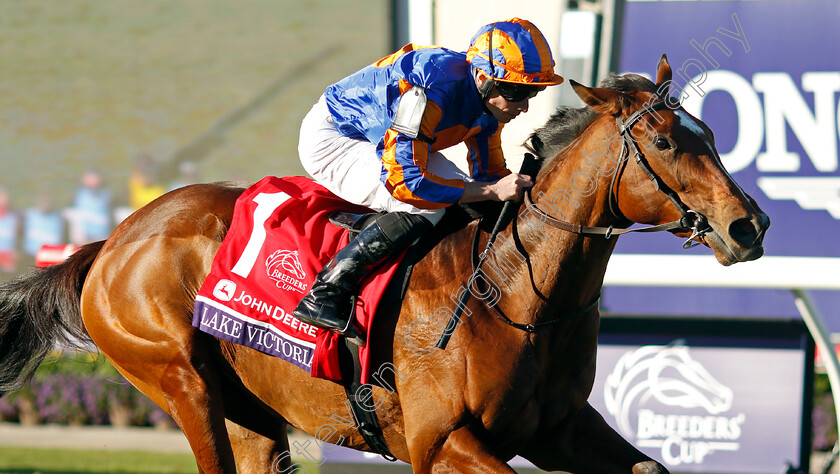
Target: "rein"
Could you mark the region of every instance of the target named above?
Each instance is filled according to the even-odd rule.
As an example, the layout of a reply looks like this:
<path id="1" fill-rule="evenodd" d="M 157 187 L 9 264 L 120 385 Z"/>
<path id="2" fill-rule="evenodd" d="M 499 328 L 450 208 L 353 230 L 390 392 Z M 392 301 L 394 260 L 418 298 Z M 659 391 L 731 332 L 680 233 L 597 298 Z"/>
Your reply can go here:
<path id="1" fill-rule="evenodd" d="M 619 115 L 615 117 L 619 131 L 623 139 L 622 148 L 619 163 L 624 164 L 629 158 L 631 147 L 634 151 L 635 162 L 652 182 L 655 190 L 663 193 L 671 202 L 681 214 L 681 218 L 675 221 L 658 225 L 634 228 L 624 228 L 588 226 L 566 222 L 553 217 L 544 212 L 539 206 L 532 201 L 530 190 L 524 194 L 526 205 L 532 208 L 551 226 L 565 231 L 583 235 L 598 235 L 603 236 L 607 239 L 614 235 L 620 235 L 632 232 L 652 232 L 676 230 L 691 230 L 692 234 L 683 244 L 683 248 L 687 249 L 700 244 L 692 240 L 697 237 L 701 237 L 711 230 L 706 218 L 702 214 L 690 209 L 680 200 L 678 195 L 664 183 L 660 177 L 651 169 L 638 143 L 629 131 L 645 115 L 653 111 L 667 107 L 665 100 L 661 100 L 630 115 L 626 121 L 622 121 Z M 610 211 L 616 219 L 621 217 L 614 211 L 615 189 L 618 184 L 620 170 L 616 167 L 612 177 L 608 202 Z"/>
<path id="2" fill-rule="evenodd" d="M 614 235 L 620 235 L 632 232 L 652 232 L 673 230 L 692 229 L 692 225 L 683 219 L 671 222 L 654 226 L 649 226 L 637 228 L 616 228 L 613 226 L 606 227 L 590 226 L 585 226 L 560 220 L 551 216 L 546 213 L 536 204 L 531 199 L 530 193 L 526 193 L 525 198 L 526 205 L 533 208 L 541 217 L 545 222 L 555 228 L 573 233 L 584 235 L 597 235 L 604 236 L 607 240 Z"/>
<path id="3" fill-rule="evenodd" d="M 550 320 L 534 324 L 527 324 L 517 323 L 513 321 L 499 308 L 498 303 L 486 306 L 492 309 L 497 319 L 517 329 L 533 334 L 538 329 L 550 325 L 575 319 L 587 313 L 598 305 L 600 298 L 600 294 L 592 301 L 579 311 Z M 488 257 L 489 248 L 483 252 L 479 254 L 478 250 L 480 242 L 480 236 L 481 232 L 480 227 L 477 227 L 474 236 L 472 248 L 472 264 L 474 271 L 470 279 L 479 289 L 480 294 L 486 294 L 486 288 L 483 281 L 478 279 L 474 278 L 480 267 L 482 261 Z M 513 223 L 513 228 L 515 235 L 518 234 L 517 229 L 518 218 L 514 218 Z M 521 247 L 521 243 L 517 240 L 517 248 Z M 535 288 L 534 292 L 541 296 L 541 294 Z M 524 251 L 523 247 L 520 251 Z"/>
<path id="4" fill-rule="evenodd" d="M 632 232 L 652 232 L 678 230 L 691 230 L 693 234 L 682 244 L 685 249 L 698 245 L 693 239 L 701 237 L 711 230 L 705 216 L 687 207 L 650 167 L 630 129 L 648 113 L 667 107 L 666 101 L 662 99 L 633 113 L 624 121 L 616 114 L 615 119 L 620 133 L 623 139 L 619 162 L 622 166 L 621 171 L 617 166 L 611 180 L 608 202 L 610 211 L 615 218 L 622 219 L 615 210 L 615 190 L 618 185 L 619 173 L 623 173 L 623 167 L 630 155 L 630 149 L 634 150 L 635 161 L 652 182 L 656 191 L 663 192 L 681 214 L 680 219 L 659 225 L 632 228 L 587 226 L 566 222 L 551 216 L 532 201 L 530 189 L 523 194 L 526 206 L 536 211 L 545 222 L 558 229 L 585 236 L 600 235 L 608 239 L 615 235 L 620 235 Z M 505 226 L 513 211 L 512 202 L 507 202 L 489 238 L 486 250 L 479 255 L 478 250 L 480 230 L 478 227 L 473 242 L 472 261 L 473 271 L 467 283 L 477 285 L 484 295 L 486 286 L 476 278 L 498 233 Z M 523 324 L 512 321 L 496 304 L 488 305 L 495 313 L 496 318 L 510 326 L 532 334 L 539 328 L 579 317 L 596 307 L 601 298 L 599 294 L 594 300 L 577 312 L 548 321 L 535 324 Z M 468 288 L 460 298 L 455 314 L 449 320 L 436 345 L 439 349 L 445 349 L 449 339 L 471 294 Z M 526 153 L 522 173 L 539 162 L 530 154 Z M 514 233 L 517 227 L 518 215 L 513 215 Z M 534 168 L 530 174 L 535 178 L 538 168 Z M 539 294 L 535 287 L 534 292 Z"/>

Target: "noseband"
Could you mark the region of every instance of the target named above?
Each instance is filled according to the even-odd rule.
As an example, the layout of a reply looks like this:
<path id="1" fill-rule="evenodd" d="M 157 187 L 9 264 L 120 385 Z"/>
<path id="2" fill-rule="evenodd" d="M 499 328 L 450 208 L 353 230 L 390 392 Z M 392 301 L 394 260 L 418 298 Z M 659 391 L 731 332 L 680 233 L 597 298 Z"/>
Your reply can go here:
<path id="1" fill-rule="evenodd" d="M 525 192 L 525 205 L 536 211 L 546 223 L 561 230 L 584 235 L 602 235 L 608 239 L 612 236 L 632 232 L 652 232 L 670 230 L 691 230 L 692 234 L 683 244 L 684 249 L 699 245 L 692 240 L 702 236 L 711 230 L 705 217 L 701 214 L 688 208 L 649 166 L 638 143 L 629 131 L 645 114 L 666 107 L 665 100 L 661 100 L 630 115 L 626 121 L 622 121 L 620 116 L 615 116 L 619 131 L 623 138 L 621 156 L 611 180 L 608 202 L 610 211 L 616 219 L 625 219 L 616 212 L 615 195 L 619 177 L 630 154 L 630 149 L 635 150 L 635 161 L 652 181 L 656 190 L 664 193 L 681 214 L 681 219 L 664 224 L 634 228 L 593 227 L 570 223 L 555 218 L 547 214 L 532 201 L 530 190 Z M 522 324 L 512 321 L 496 303 L 488 306 L 494 310 L 498 319 L 515 328 L 530 333 L 535 333 L 539 328 L 570 320 L 584 315 L 596 307 L 601 298 L 599 294 L 591 303 L 574 313 L 536 324 Z M 473 245 L 472 259 L 473 273 L 469 280 L 479 286 L 481 294 L 487 293 L 483 281 L 475 278 L 497 235 L 506 220 L 504 210 L 487 243 L 487 250 L 479 255 L 478 251 L 480 231 L 476 230 Z M 447 322 L 446 327 L 436 343 L 436 348 L 445 349 L 470 296 L 471 291 L 464 291 L 454 313 Z M 523 172 L 536 162 L 536 158 L 527 152 L 523 164 Z M 514 234 L 516 237 L 516 218 L 513 219 Z M 532 174 L 536 174 L 537 167 Z"/>
<path id="2" fill-rule="evenodd" d="M 665 184 L 662 180 L 650 167 L 637 141 L 632 135 L 630 131 L 635 124 L 641 120 L 644 115 L 668 107 L 665 100 L 659 100 L 649 106 L 635 112 L 624 121 L 617 114 L 615 117 L 619 132 L 623 138 L 621 154 L 610 184 L 610 191 L 608 201 L 609 208 L 612 215 L 618 219 L 625 218 L 616 212 L 617 204 L 616 197 L 619 175 L 623 173 L 623 168 L 630 156 L 630 149 L 634 150 L 634 160 L 653 184 L 656 191 L 662 192 L 676 208 L 681 215 L 680 220 L 658 225 L 635 228 L 593 227 L 565 222 L 548 215 L 531 200 L 530 192 L 526 192 L 525 199 L 528 206 L 534 208 L 549 225 L 562 230 L 585 235 L 603 235 L 608 239 L 613 235 L 619 235 L 631 232 L 651 232 L 671 230 L 691 230 L 691 235 L 683 244 L 683 248 L 691 248 L 699 243 L 692 241 L 697 237 L 701 237 L 711 230 L 707 220 L 703 215 L 687 207 L 673 190 Z"/>

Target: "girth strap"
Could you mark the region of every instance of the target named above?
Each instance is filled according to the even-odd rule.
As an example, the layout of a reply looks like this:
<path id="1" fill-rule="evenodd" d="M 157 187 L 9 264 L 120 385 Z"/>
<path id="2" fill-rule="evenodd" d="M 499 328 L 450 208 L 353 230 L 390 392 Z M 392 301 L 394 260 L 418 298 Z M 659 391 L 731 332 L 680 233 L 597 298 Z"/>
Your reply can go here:
<path id="1" fill-rule="evenodd" d="M 390 451 L 385 440 L 376 415 L 375 410 L 366 409 L 362 404 L 362 400 L 370 401 L 369 394 L 360 392 L 363 386 L 360 382 L 361 378 L 361 366 L 359 354 L 359 346 L 342 337 L 345 344 L 339 346 L 341 351 L 345 353 L 340 355 L 340 363 L 342 375 L 342 381 L 353 417 L 358 424 L 357 428 L 370 448 L 387 460 L 393 462 L 398 460 Z"/>

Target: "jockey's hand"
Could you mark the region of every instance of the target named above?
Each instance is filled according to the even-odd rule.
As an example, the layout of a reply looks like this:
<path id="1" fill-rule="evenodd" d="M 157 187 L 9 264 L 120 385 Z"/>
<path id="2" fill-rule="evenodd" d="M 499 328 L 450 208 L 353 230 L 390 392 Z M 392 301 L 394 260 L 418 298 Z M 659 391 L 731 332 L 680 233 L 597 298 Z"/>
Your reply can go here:
<path id="1" fill-rule="evenodd" d="M 506 201 L 510 200 L 521 201 L 525 190 L 531 187 L 535 184 L 530 177 L 526 175 L 517 173 L 512 173 L 494 182 L 470 182 L 466 183 L 464 193 L 462 198 L 462 202 L 473 202 L 490 200 L 497 201 Z"/>

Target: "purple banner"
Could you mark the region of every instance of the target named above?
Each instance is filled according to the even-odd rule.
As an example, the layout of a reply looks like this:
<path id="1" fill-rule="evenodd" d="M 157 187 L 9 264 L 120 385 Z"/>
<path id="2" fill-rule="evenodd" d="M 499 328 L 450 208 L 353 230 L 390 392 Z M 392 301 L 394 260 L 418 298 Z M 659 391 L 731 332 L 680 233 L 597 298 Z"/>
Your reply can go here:
<path id="1" fill-rule="evenodd" d="M 705 327 L 731 334 L 715 336 L 700 333 L 694 328 L 680 331 L 679 323 L 638 319 L 619 328 L 613 327 L 607 320 L 599 344 L 595 385 L 589 401 L 620 434 L 641 450 L 675 472 L 734 473 L 783 473 L 789 464 L 798 468 L 802 462 L 803 420 L 805 397 L 811 392 L 805 388 L 810 346 L 805 342 L 804 327 L 786 337 L 775 335 L 755 335 L 762 323 L 751 329 L 746 326 L 730 327 L 726 321 L 718 321 Z M 629 327 L 645 325 L 651 330 L 630 333 Z M 672 327 L 663 331 L 662 324 Z"/>
<path id="2" fill-rule="evenodd" d="M 204 332 L 225 340 L 252 348 L 267 354 L 278 357 L 291 363 L 310 373 L 314 349 L 314 344 L 298 339 L 283 333 L 273 326 L 245 316 L 237 312 L 216 303 L 209 299 L 199 296 L 196 301 L 192 325 Z"/>
<path id="3" fill-rule="evenodd" d="M 781 0 L 777 1 L 628 1 L 625 6 L 620 43 L 620 71 L 651 75 L 661 54 L 666 52 L 674 72 L 672 91 L 683 98 L 685 108 L 711 126 L 723 163 L 745 191 L 754 197 L 773 222 L 765 239 L 766 255 L 785 256 L 840 257 L 834 236 L 840 231 L 840 174 L 838 170 L 838 104 L 840 85 L 840 2 L 824 0 Z M 604 296 L 605 310 L 640 314 L 737 315 L 769 317 L 790 317 L 798 314 L 789 291 L 753 290 L 608 288 Z M 621 237 L 615 252 L 641 254 L 711 254 L 706 247 L 683 251 L 680 240 L 667 234 Z M 840 306 L 840 296 L 835 291 L 816 294 L 817 303 L 829 317 L 829 328 L 840 332 L 840 320 L 833 309 Z"/>

